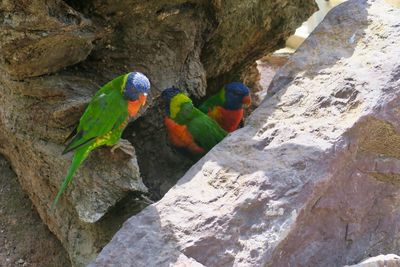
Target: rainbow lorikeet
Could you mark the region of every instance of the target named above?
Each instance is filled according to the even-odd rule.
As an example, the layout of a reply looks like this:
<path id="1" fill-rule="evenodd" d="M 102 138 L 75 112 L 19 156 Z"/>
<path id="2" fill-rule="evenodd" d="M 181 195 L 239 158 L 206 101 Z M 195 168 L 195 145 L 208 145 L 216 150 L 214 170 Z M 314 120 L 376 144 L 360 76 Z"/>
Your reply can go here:
<path id="1" fill-rule="evenodd" d="M 239 125 L 243 118 L 244 112 L 243 105 L 247 106 L 251 104 L 250 91 L 248 87 L 243 84 L 239 82 L 234 82 L 227 84 L 216 94 L 207 99 L 199 108 L 203 112 L 207 114 L 216 121 L 222 128 L 228 132 L 231 132 L 237 129 Z"/>
<path id="2" fill-rule="evenodd" d="M 164 120 L 170 143 L 175 147 L 184 149 L 195 155 L 201 155 L 207 152 L 224 138 L 227 134 L 217 123 L 195 107 L 189 97 L 176 88 L 168 88 L 162 92 L 162 97 L 166 104 L 166 116 Z"/>
<path id="3" fill-rule="evenodd" d="M 134 117 L 145 103 L 148 94 L 150 90 L 150 83 L 148 79 L 144 74 L 137 72 L 132 72 L 127 74 L 119 76 L 106 84 L 95 94 L 80 119 L 75 135 L 67 144 L 63 154 L 73 151 L 74 155 L 66 176 L 53 203 L 52 208 L 56 205 L 60 197 L 72 179 L 75 172 L 92 150 L 100 146 L 105 145 L 112 146 L 118 143 L 125 127 L 128 123 L 130 118 Z"/>

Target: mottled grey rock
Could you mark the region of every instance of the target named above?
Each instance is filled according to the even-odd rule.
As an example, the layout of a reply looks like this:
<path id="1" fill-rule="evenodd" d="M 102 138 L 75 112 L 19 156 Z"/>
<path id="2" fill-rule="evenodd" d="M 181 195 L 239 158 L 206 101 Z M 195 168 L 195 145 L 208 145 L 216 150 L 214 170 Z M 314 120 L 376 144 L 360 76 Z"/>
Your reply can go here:
<path id="1" fill-rule="evenodd" d="M 389 254 L 385 255 L 381 255 L 374 257 L 369 258 L 357 264 L 349 266 L 347 265 L 344 267 L 396 267 L 400 266 L 400 257 L 394 254 Z"/>
<path id="2" fill-rule="evenodd" d="M 332 11 L 276 76 L 269 90 L 270 94 L 248 119 L 245 127 L 231 134 L 188 171 L 162 199 L 128 220 L 90 266 L 174 266 L 178 258 L 185 256 L 207 266 L 340 266 L 359 262 L 370 255 L 390 253 L 399 250 L 400 189 L 399 185 L 400 177 L 400 57 L 400 9 L 394 8 L 383 0 L 353 0 L 339 6 Z"/>

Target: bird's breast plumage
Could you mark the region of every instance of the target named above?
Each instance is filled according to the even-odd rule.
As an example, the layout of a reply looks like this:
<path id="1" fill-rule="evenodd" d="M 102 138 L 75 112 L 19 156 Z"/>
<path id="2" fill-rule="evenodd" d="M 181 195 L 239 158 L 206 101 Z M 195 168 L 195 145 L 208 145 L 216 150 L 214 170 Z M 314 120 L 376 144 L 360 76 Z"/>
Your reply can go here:
<path id="1" fill-rule="evenodd" d="M 216 106 L 208 112 L 208 116 L 214 119 L 224 130 L 228 132 L 232 132 L 236 130 L 238 128 L 241 121 L 243 117 L 244 112 L 243 108 L 234 110 L 229 110 L 224 108 L 220 106 Z"/>
<path id="2" fill-rule="evenodd" d="M 139 94 L 139 96 L 137 100 L 128 100 L 128 113 L 130 118 L 135 117 L 142 106 L 144 106 L 146 102 L 147 98 L 147 96 L 143 94 Z"/>
<path id="3" fill-rule="evenodd" d="M 185 148 L 196 154 L 201 154 L 205 152 L 205 150 L 197 145 L 193 137 L 189 131 L 187 126 L 178 124 L 168 117 L 165 117 L 164 122 L 167 130 L 168 136 L 168 138 L 171 144 L 177 147 Z"/>

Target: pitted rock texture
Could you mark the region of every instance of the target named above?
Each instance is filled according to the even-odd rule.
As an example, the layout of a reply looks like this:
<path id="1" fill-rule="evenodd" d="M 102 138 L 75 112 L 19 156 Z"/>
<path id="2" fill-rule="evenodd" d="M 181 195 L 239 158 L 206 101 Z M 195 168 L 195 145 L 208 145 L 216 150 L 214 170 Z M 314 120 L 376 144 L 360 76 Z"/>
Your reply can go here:
<path id="1" fill-rule="evenodd" d="M 223 71 L 225 77 L 231 77 L 241 72 L 256 59 L 275 48 L 301 24 L 315 9 L 314 1 L 308 0 L 301 3 L 253 1 L 250 9 L 240 1 L 233 3 L 201 1 L 140 1 L 92 0 L 88 1 L 60 0 L 15 1 L 4 0 L 0 4 L 0 152 L 9 159 L 20 183 L 29 196 L 43 220 L 62 242 L 75 266 L 81 266 L 92 260 L 125 220 L 142 209 L 148 202 L 141 195 L 147 191 L 152 198 L 159 199 L 187 169 L 192 162 L 179 156 L 167 145 L 162 120 L 163 109 L 157 98 L 163 88 L 174 85 L 181 87 L 196 97 L 204 96 L 210 76 L 216 66 Z M 55 210 L 49 209 L 67 170 L 72 155 L 61 156 L 64 140 L 70 134 L 90 99 L 100 86 L 119 75 L 133 70 L 145 73 L 151 80 L 152 92 L 148 110 L 141 113 L 139 119 L 130 125 L 124 136 L 133 144 L 135 152 L 132 157 L 118 150 L 113 155 L 108 148 L 101 148 L 92 153 L 79 170 Z M 240 19 L 234 22 L 232 14 L 242 17 L 254 16 L 252 20 Z M 213 82 L 219 86 L 225 81 L 213 77 Z M 240 51 L 240 57 L 231 60 L 235 55 L 235 50 Z M 249 54 L 243 52 L 249 47 L 255 48 Z M 201 57 L 208 51 L 214 51 L 212 55 Z M 235 26 L 234 35 L 228 24 Z M 269 36 L 268 41 L 264 33 L 267 28 Z M 248 39 L 242 37 L 249 33 Z"/>
<path id="2" fill-rule="evenodd" d="M 400 10 L 382 0 L 351 0 L 333 9 L 276 76 L 269 90 L 270 94 L 250 116 L 245 127 L 231 134 L 188 171 L 162 199 L 128 220 L 90 266 L 191 266 L 193 261 L 206 266 L 340 266 L 357 263 L 371 255 L 392 253 L 399 250 L 400 188 L 400 79 L 400 37 L 399 24 Z"/>
<path id="3" fill-rule="evenodd" d="M 400 266 L 400 258 L 398 255 L 392 254 L 389 254 L 385 255 L 381 255 L 369 258 L 357 264 L 349 266 L 347 265 L 344 267 L 396 267 Z"/>
<path id="4" fill-rule="evenodd" d="M 5 0 L 0 3 L 1 18 L 0 45 L 1 52 L 0 59 L 0 65 L 12 78 L 21 79 L 55 72 L 63 68 L 81 61 L 85 59 L 93 48 L 92 43 L 95 37 L 90 25 L 90 21 L 84 18 L 77 12 L 61 1 L 55 0 L 46 1 L 42 0 L 25 2 Z"/>
<path id="5" fill-rule="evenodd" d="M 43 266 L 66 267 L 71 266 L 67 254 L 59 241 L 48 229 L 41 220 L 28 197 L 23 192 L 18 182 L 7 161 L 0 155 L 0 252 L 0 266 L 5 267 L 26 266 Z"/>
<path id="6" fill-rule="evenodd" d="M 292 29 L 297 28 L 295 17 L 300 18 L 304 21 L 311 15 L 305 15 L 304 10 L 311 11 L 317 11 L 315 8 L 315 2 L 307 1 L 300 2 L 276 0 L 270 1 L 232 1 L 212 0 L 212 8 L 215 13 L 215 20 L 216 28 L 210 36 L 201 55 L 208 77 L 209 91 L 218 91 L 223 84 L 236 80 L 254 64 L 256 60 L 261 59 L 260 55 L 265 55 L 285 46 L 285 42 L 288 37 L 287 33 Z M 264 43 L 264 46 L 255 46 L 254 43 Z M 241 33 L 238 39 L 239 32 Z"/>

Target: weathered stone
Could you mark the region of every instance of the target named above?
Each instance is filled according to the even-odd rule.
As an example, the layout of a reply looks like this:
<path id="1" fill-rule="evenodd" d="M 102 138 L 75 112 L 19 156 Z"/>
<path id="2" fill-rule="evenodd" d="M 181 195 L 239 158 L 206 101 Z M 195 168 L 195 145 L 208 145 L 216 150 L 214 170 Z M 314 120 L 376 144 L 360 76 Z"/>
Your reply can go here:
<path id="1" fill-rule="evenodd" d="M 23 191 L 17 181 L 15 173 L 11 170 L 10 166 L 4 158 L 0 156 L 0 250 L 0 265 L 3 267 L 15 267 L 17 262 L 23 266 L 58 266 L 69 267 L 70 265 L 67 254 L 61 244 L 42 222 L 37 213 L 33 208 L 32 204 Z"/>
<path id="2" fill-rule="evenodd" d="M 283 47 L 287 38 L 293 33 L 293 29 L 297 28 L 297 22 L 294 18 L 304 21 L 310 16 L 310 12 L 304 12 L 304 9 L 312 12 L 317 10 L 316 2 L 306 1 L 301 3 L 294 1 L 286 1 L 276 0 L 267 2 L 258 0 L 254 1 L 227 1 L 216 0 L 212 1 L 215 14 L 215 23 L 217 27 L 206 44 L 202 54 L 202 60 L 208 75 L 210 88 L 208 90 L 214 91 L 219 90 L 224 83 L 239 79 L 240 75 L 255 63 L 255 61 L 261 58 L 260 55 L 265 55 Z M 263 42 L 264 46 L 255 45 Z M 238 32 L 240 35 L 238 39 Z"/>
<path id="3" fill-rule="evenodd" d="M 66 248 L 75 263 L 83 261 L 95 254 L 99 243 L 119 227 L 115 221 L 122 221 L 122 217 L 106 220 L 102 224 L 112 223 L 113 227 L 104 231 L 104 225 L 99 224 L 95 225 L 89 224 L 97 221 L 131 190 L 147 191 L 141 179 L 136 157 L 128 157 L 118 150 L 113 154 L 108 149 L 100 149 L 92 153 L 84 164 L 85 168 L 79 169 L 73 181 L 58 205 L 54 210 L 50 210 L 50 206 L 70 164 L 72 155 L 61 155 L 63 141 L 90 99 L 89 95 L 95 88 L 93 84 L 86 80 L 59 75 L 45 79 L 39 78 L 23 82 L 7 81 L 2 88 L 4 93 L 0 98 L 0 106 L 8 108 L 1 110 L 0 152 L 5 154 L 9 158 L 23 188 L 30 196 L 42 218 L 49 227 L 58 237 Z M 72 88 L 76 90 L 80 89 L 81 97 L 74 94 Z M 32 92 L 26 89 L 32 88 Z"/>
<path id="4" fill-rule="evenodd" d="M 289 57 L 292 54 L 284 53 L 275 53 L 271 55 L 268 55 L 258 60 L 246 71 L 242 73 L 240 80 L 247 85 L 251 90 L 252 105 L 247 109 L 246 108 L 246 113 L 250 114 L 254 109 L 258 107 L 265 98 L 267 94 L 269 85 L 270 85 L 277 71 L 287 62 Z"/>
<path id="5" fill-rule="evenodd" d="M 159 199 L 187 169 L 192 162 L 179 155 L 167 145 L 162 118 L 164 110 L 157 99 L 161 90 L 172 85 L 180 86 L 196 97 L 205 96 L 209 70 L 203 66 L 201 55 L 213 47 L 212 43 L 205 45 L 216 32 L 223 44 L 227 44 L 223 38 L 229 38 L 234 44 L 251 26 L 247 20 L 237 20 L 237 35 L 224 34 L 215 22 L 224 24 L 229 11 L 250 14 L 246 6 L 224 5 L 218 13 L 210 1 L 165 1 L 95 0 L 85 1 L 65 0 L 11 1 L 7 0 L 0 3 L 0 152 L 9 158 L 22 186 L 27 192 L 43 220 L 62 242 L 70 255 L 73 265 L 81 266 L 90 261 L 120 226 L 121 222 L 147 205 L 147 196 L 140 196 L 147 189 L 142 182 L 142 176 L 152 199 Z M 71 155 L 60 156 L 64 140 L 70 134 L 95 91 L 102 85 L 118 75 L 133 70 L 140 71 L 149 76 L 152 84 L 152 91 L 148 110 L 141 112 L 139 119 L 130 125 L 124 135 L 135 147 L 128 152 L 132 157 L 117 150 L 113 155 L 108 148 L 99 148 L 82 165 L 54 211 L 48 210 L 70 163 Z M 290 4 L 280 12 L 275 7 L 259 0 L 259 9 L 253 10 L 259 21 L 274 20 L 281 26 L 278 38 L 272 38 L 267 42 L 261 38 L 253 38 L 239 41 L 241 45 L 257 48 L 247 57 L 243 53 L 239 61 L 248 62 L 268 51 L 293 31 L 314 9 L 313 0 L 306 0 L 301 3 Z M 224 72 L 241 72 L 242 65 L 224 67 Z M 224 62 L 218 58 L 227 56 L 214 54 L 215 62 Z M 302 15 L 289 17 L 289 13 Z M 281 16 L 286 17 L 283 24 Z M 187 260 L 182 256 L 179 261 Z"/>
<path id="6" fill-rule="evenodd" d="M 396 267 L 400 266 L 400 257 L 394 254 L 389 254 L 387 255 L 381 255 L 374 257 L 369 258 L 365 260 L 364 260 L 358 264 L 353 265 L 349 266 L 347 265 L 344 267 Z"/>
<path id="7" fill-rule="evenodd" d="M 400 79 L 400 36 L 399 25 L 400 9 L 394 8 L 383 0 L 351 0 L 334 9 L 277 74 L 269 90 L 270 94 L 248 119 L 245 127 L 231 134 L 188 171 L 162 199 L 128 220 L 90 266 L 175 266 L 178 259 L 186 257 L 206 266 L 338 266 L 357 263 L 369 255 L 399 251 L 400 188 L 397 183 L 400 173 Z"/>
<path id="8" fill-rule="evenodd" d="M 281 67 L 287 63 L 288 59 L 292 54 L 286 53 L 275 53 L 264 57 L 257 61 L 257 69 L 261 74 L 258 83 L 259 90 L 252 90 L 252 98 L 254 101 L 257 108 L 265 98 L 267 94 L 268 89 L 276 73 Z"/>
<path id="9" fill-rule="evenodd" d="M 2 52 L 0 61 L 2 68 L 6 70 L 13 78 L 20 79 L 55 72 L 63 68 L 81 61 L 85 59 L 92 49 L 92 42 L 94 38 L 94 34 L 89 30 L 89 21 L 85 19 L 77 12 L 72 9 L 62 1 L 56 0 L 46 1 L 41 0 L 37 1 L 20 2 L 16 1 L 3 1 L 0 5 L 0 11 L 2 11 L 2 22 L 0 26 L 0 48 Z"/>

